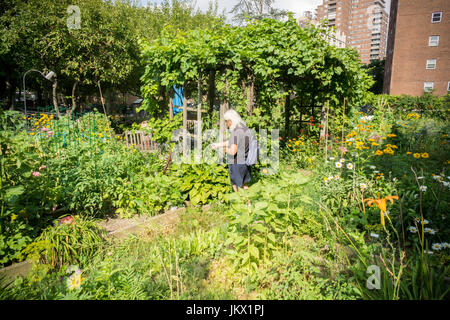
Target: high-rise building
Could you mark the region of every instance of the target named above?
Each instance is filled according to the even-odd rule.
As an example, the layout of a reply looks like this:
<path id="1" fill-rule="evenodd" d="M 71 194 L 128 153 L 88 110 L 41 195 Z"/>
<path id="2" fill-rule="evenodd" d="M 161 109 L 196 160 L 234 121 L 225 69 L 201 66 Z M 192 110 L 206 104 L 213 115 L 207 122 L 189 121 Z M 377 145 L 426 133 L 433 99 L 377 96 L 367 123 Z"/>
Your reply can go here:
<path id="1" fill-rule="evenodd" d="M 324 39 L 331 45 L 340 48 L 345 48 L 346 46 L 346 34 L 339 30 L 329 30 L 328 34 L 323 36 Z M 300 18 L 297 19 L 299 26 L 303 28 L 304 27 L 308 24 L 317 25 L 319 24 L 319 21 L 313 17 L 313 15 L 311 11 L 305 11 Z"/>
<path id="2" fill-rule="evenodd" d="M 358 52 L 363 63 L 367 64 L 372 60 L 381 60 L 385 58 L 388 21 L 388 15 L 385 9 L 385 0 L 323 0 L 323 4 L 318 6 L 316 10 L 316 19 L 321 21 L 325 19 L 328 20 L 328 25 L 334 27 L 339 31 L 346 35 L 346 46 L 355 48 Z"/>
<path id="3" fill-rule="evenodd" d="M 383 92 L 392 95 L 406 94 L 411 95 L 421 95 L 425 91 L 432 91 L 437 95 L 444 95 L 450 92 L 450 0 L 391 0 L 391 20 L 389 26 L 389 38 L 385 71 L 385 78 Z"/>

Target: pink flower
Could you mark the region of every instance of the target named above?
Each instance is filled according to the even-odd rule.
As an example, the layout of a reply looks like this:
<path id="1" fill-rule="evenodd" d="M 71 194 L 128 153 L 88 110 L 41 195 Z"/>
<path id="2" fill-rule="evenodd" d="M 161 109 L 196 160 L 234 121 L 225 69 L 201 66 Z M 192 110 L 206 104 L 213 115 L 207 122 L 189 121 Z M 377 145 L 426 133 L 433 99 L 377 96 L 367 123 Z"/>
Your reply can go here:
<path id="1" fill-rule="evenodd" d="M 74 220 L 72 216 L 67 216 L 63 218 L 60 218 L 58 222 L 59 222 L 60 226 L 62 224 L 70 224 L 74 223 Z"/>
<path id="2" fill-rule="evenodd" d="M 43 169 L 46 169 L 46 166 L 44 165 L 40 167 L 39 166 L 39 171 Z"/>
<path id="3" fill-rule="evenodd" d="M 41 175 L 40 172 L 36 172 L 36 171 L 32 173 L 34 175 L 32 176 L 39 177 Z"/>
<path id="4" fill-rule="evenodd" d="M 49 131 L 49 128 L 44 127 L 40 129 L 42 130 L 41 131 L 45 132 Z"/>
<path id="5" fill-rule="evenodd" d="M 373 139 L 377 142 L 379 142 L 382 137 L 379 135 L 371 135 L 373 136 L 369 137 L 369 139 Z"/>
<path id="6" fill-rule="evenodd" d="M 57 205 L 55 205 L 52 207 L 52 211 L 55 211 L 57 207 Z"/>
<path id="7" fill-rule="evenodd" d="M 340 147 L 339 148 L 340 151 L 345 153 L 349 151 L 348 150 L 346 147 L 342 146 Z"/>
<path id="8" fill-rule="evenodd" d="M 48 131 L 47 137 L 50 137 L 53 133 L 53 131 Z"/>

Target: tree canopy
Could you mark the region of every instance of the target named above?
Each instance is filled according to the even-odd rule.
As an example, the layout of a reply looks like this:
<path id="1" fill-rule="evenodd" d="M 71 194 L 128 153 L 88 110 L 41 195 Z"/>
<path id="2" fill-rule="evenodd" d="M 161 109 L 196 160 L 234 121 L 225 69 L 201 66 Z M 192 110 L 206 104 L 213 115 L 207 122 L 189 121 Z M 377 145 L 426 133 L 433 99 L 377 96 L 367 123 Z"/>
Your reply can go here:
<path id="1" fill-rule="evenodd" d="M 145 66 L 145 72 L 142 78 L 144 101 L 143 108 L 149 112 L 161 112 L 161 87 L 168 88 L 174 85 L 183 85 L 187 88 L 194 87 L 199 78 L 205 79 L 210 72 L 217 74 L 217 91 L 240 111 L 247 107 L 248 115 L 256 112 L 261 116 L 266 115 L 267 123 L 273 118 L 274 107 L 280 99 L 293 94 L 305 104 L 324 103 L 328 101 L 335 106 L 341 104 L 346 97 L 348 103 L 355 103 L 361 99 L 373 81 L 362 68 L 356 51 L 348 48 L 341 49 L 330 45 L 324 40 L 327 30 L 324 26 L 300 28 L 292 17 L 285 21 L 279 21 L 272 19 L 253 20 L 243 27 L 217 25 L 211 28 L 178 33 L 169 28 L 165 29 L 160 38 L 142 44 L 142 55 Z M 244 89 L 252 85 L 255 87 L 255 110 L 249 107 L 250 103 L 243 103 Z M 185 90 L 188 97 L 190 90 Z"/>

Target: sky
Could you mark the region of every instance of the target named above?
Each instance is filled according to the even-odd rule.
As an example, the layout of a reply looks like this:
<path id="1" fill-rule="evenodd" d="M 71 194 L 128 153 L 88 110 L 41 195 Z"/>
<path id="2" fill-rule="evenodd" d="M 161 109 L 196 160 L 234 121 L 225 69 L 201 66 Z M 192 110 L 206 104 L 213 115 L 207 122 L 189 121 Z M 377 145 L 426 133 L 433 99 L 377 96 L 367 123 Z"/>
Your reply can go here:
<path id="1" fill-rule="evenodd" d="M 294 17 L 298 19 L 304 11 L 312 11 L 313 15 L 317 6 L 323 3 L 323 0 L 275 0 L 274 5 L 275 8 L 283 9 L 288 10 L 294 12 Z M 228 13 L 239 0 L 218 0 L 219 10 L 220 14 L 225 8 L 225 12 L 227 16 L 227 22 L 231 22 L 231 14 Z M 200 10 L 205 11 L 207 10 L 210 0 L 196 0 L 197 6 Z M 142 0 L 143 3 L 148 2 L 154 3 L 158 3 L 162 0 Z M 389 12 L 390 2 L 392 0 L 386 0 L 386 11 Z"/>

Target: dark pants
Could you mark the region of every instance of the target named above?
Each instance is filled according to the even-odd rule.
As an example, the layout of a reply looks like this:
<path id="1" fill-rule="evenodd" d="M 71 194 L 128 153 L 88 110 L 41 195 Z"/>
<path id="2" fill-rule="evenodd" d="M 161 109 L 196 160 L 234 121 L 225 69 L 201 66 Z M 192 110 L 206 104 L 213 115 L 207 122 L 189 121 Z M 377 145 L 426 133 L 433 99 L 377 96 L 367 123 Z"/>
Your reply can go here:
<path id="1" fill-rule="evenodd" d="M 229 172 L 231 184 L 241 188 L 243 184 L 246 184 L 250 182 L 250 167 L 249 167 L 245 164 L 229 164 Z"/>

